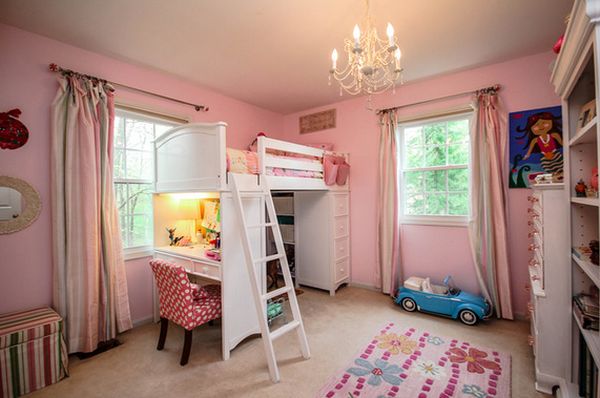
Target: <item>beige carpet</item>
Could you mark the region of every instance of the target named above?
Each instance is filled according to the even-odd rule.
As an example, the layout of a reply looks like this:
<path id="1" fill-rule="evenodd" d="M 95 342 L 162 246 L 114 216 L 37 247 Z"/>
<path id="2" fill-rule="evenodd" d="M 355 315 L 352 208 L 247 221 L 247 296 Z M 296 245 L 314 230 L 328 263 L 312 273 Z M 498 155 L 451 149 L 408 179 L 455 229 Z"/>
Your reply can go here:
<path id="1" fill-rule="evenodd" d="M 339 290 L 334 298 L 324 292 L 307 288 L 299 298 L 312 353 L 312 359 L 302 360 L 294 334 L 288 334 L 277 341 L 276 345 L 282 380 L 278 385 L 270 382 L 261 341 L 256 338 L 249 339 L 233 351 L 230 361 L 221 361 L 219 322 L 212 327 L 205 325 L 195 330 L 190 363 L 183 368 L 178 364 L 184 337 L 181 328 L 171 326 L 164 351 L 156 351 L 159 326 L 154 324 L 142 326 L 122 335 L 120 339 L 123 345 L 93 358 L 82 361 L 72 357 L 70 365 L 71 377 L 31 395 L 35 397 L 217 397 L 312 397 L 334 372 L 347 363 L 352 356 L 370 337 L 374 330 L 389 321 L 437 333 L 444 336 L 460 338 L 512 354 L 512 386 L 514 398 L 532 398 L 546 396 L 535 392 L 533 381 L 533 366 L 531 350 L 527 344 L 528 323 L 493 320 L 471 328 L 456 321 L 419 313 L 409 314 L 394 305 L 390 298 L 379 293 L 354 287 L 347 287 Z"/>

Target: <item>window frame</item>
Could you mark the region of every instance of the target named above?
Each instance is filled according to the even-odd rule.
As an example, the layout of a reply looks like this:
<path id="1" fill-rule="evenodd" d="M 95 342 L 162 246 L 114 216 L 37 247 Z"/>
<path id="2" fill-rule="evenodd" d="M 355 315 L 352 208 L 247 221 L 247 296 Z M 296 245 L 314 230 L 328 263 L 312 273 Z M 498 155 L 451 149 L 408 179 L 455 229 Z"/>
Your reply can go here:
<path id="1" fill-rule="evenodd" d="M 115 105 L 115 117 L 121 117 L 125 119 L 132 119 L 153 124 L 154 134 L 152 142 L 156 139 L 156 124 L 167 125 L 174 127 L 182 125 L 174 121 L 172 117 L 165 115 L 163 119 L 159 113 L 154 116 L 148 115 L 148 111 L 140 109 L 140 113 L 138 113 L 129 106 L 119 107 L 119 105 Z M 150 184 L 152 192 L 156 190 L 155 163 L 155 151 L 153 147 L 148 151 L 141 149 L 128 148 L 126 144 L 126 137 L 127 131 L 124 130 L 125 145 L 121 148 L 125 153 L 124 161 L 125 163 L 125 173 L 127 173 L 127 151 L 147 153 L 151 153 L 152 165 L 152 176 L 150 179 L 128 178 L 116 178 L 113 168 L 113 185 L 116 197 L 117 191 L 116 184 Z M 132 246 L 125 246 L 125 242 L 123 242 L 123 254 L 126 261 L 153 255 L 154 240 L 153 236 L 148 244 Z M 153 205 L 151 202 L 152 212 L 149 214 L 152 226 L 154 223 L 153 210 Z M 146 213 L 140 214 L 127 212 L 124 216 L 128 217 L 134 215 L 147 215 Z M 116 153 L 117 146 L 113 143 L 113 153 Z M 123 216 L 117 208 L 119 219 Z M 152 227 L 151 235 L 154 236 L 154 228 Z M 122 228 L 120 220 L 119 227 Z M 124 129 L 127 128 L 125 123 Z"/>
<path id="2" fill-rule="evenodd" d="M 470 131 L 472 123 L 473 110 L 465 110 L 451 114 L 446 114 L 430 115 L 421 118 L 398 122 L 396 133 L 398 145 L 397 152 L 399 161 L 397 166 L 398 174 L 399 198 L 398 196 L 399 214 L 399 222 L 403 225 L 423 225 L 457 227 L 466 227 L 471 213 L 471 205 L 470 201 L 471 195 L 472 159 L 472 141 L 470 135 Z M 405 168 L 404 163 L 407 149 L 404 140 L 404 130 L 407 128 L 440 122 L 448 122 L 467 119 L 469 124 L 469 139 L 468 143 L 469 151 L 466 167 L 468 173 L 468 189 L 467 193 L 468 207 L 468 215 L 411 215 L 405 214 L 406 191 L 404 175 L 405 171 L 424 171 L 447 170 L 464 169 L 466 166 L 460 165 L 430 166 L 415 168 Z M 448 182 L 446 176 L 446 188 L 445 193 L 448 194 L 447 186 Z"/>

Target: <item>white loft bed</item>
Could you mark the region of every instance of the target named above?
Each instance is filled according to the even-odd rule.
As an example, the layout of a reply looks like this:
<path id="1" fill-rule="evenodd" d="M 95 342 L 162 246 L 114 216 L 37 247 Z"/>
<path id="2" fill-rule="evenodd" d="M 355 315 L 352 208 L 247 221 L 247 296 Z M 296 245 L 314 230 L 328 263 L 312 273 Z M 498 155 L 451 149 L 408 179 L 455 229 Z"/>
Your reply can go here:
<path id="1" fill-rule="evenodd" d="M 226 122 L 189 124 L 171 129 L 155 141 L 155 169 L 156 185 L 154 199 L 154 237 L 155 257 L 184 266 L 190 275 L 221 283 L 222 307 L 222 344 L 223 358 L 228 359 L 232 350 L 247 337 L 260 332 L 258 320 L 252 299 L 250 280 L 246 267 L 240 232 L 241 224 L 236 214 L 232 189 L 229 185 L 227 167 Z M 298 201 L 299 224 L 296 242 L 303 242 L 296 250 L 296 264 L 302 265 L 302 284 L 328 290 L 333 295 L 337 287 L 349 281 L 350 248 L 348 184 L 341 186 L 327 186 L 322 178 L 324 150 L 259 136 L 257 154 L 258 174 L 236 174 L 242 190 L 257 191 L 265 180 L 271 190 L 301 191 L 302 197 Z M 213 193 L 220 200 L 222 258 L 220 262 L 210 261 L 198 254 L 201 248 L 169 248 L 165 229 L 180 217 L 176 202 L 169 193 L 192 193 L 196 192 Z M 254 225 L 265 222 L 265 199 L 245 198 L 244 203 L 247 222 Z M 266 235 L 259 228 L 250 232 L 251 249 L 255 256 L 266 256 Z M 268 170 L 273 167 L 311 172 L 321 172 L 321 178 L 294 177 L 269 175 Z M 317 158 L 318 161 L 299 158 L 288 158 L 269 156 L 271 149 Z M 256 273 L 263 282 L 263 289 L 266 293 L 266 270 L 257 263 Z M 155 311 L 155 321 L 159 317 Z M 157 299 L 154 291 L 155 304 Z"/>
<path id="2" fill-rule="evenodd" d="M 156 164 L 172 164 L 178 166 L 173 168 L 155 167 L 156 185 L 156 192 L 224 191 L 229 191 L 227 171 L 226 122 L 216 123 L 197 123 L 184 125 L 170 130 L 155 141 L 155 154 Z M 258 159 L 258 174 L 246 174 L 241 178 L 250 186 L 258 184 L 260 178 L 266 179 L 271 190 L 347 190 L 349 186 L 326 185 L 323 177 L 317 178 L 270 175 L 269 170 L 276 168 L 300 171 L 324 173 L 323 159 L 327 152 L 321 149 L 265 137 L 258 137 L 257 155 Z M 269 156 L 271 151 L 279 151 L 318 158 L 319 162 L 298 157 Z"/>

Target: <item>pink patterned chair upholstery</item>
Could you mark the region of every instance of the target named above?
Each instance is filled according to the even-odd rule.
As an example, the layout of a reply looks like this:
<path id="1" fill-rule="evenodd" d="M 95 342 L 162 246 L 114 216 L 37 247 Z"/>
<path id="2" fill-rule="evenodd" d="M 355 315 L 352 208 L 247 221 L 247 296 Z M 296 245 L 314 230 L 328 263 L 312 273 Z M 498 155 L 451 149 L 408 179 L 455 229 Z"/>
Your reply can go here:
<path id="1" fill-rule="evenodd" d="M 185 335 L 184 346 L 180 362 L 182 366 L 187 364 L 190 354 L 192 339 L 192 330 L 205 323 L 212 323 L 213 320 L 221 317 L 221 294 L 219 285 L 209 285 L 202 287 L 198 287 L 190 283 L 184 267 L 157 259 L 152 259 L 150 263 L 158 289 L 161 325 L 161 329 L 157 349 L 162 351 L 165 343 L 169 320 L 185 328 Z"/>

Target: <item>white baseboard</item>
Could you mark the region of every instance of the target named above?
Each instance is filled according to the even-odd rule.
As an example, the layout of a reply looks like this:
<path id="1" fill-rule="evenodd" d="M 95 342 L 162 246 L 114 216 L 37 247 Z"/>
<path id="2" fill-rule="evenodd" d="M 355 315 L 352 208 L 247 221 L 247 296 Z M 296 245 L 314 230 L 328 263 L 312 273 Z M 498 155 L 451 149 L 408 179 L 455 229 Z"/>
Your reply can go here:
<path id="1" fill-rule="evenodd" d="M 381 292 L 381 288 L 377 287 L 373 285 L 364 284 L 360 283 L 350 282 L 349 281 L 348 286 L 360 288 L 369 290 L 374 291 Z"/>

